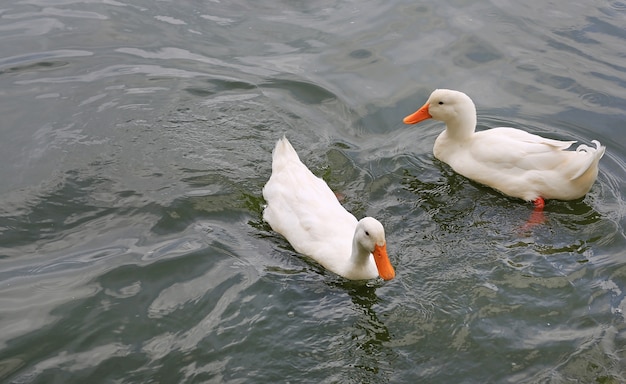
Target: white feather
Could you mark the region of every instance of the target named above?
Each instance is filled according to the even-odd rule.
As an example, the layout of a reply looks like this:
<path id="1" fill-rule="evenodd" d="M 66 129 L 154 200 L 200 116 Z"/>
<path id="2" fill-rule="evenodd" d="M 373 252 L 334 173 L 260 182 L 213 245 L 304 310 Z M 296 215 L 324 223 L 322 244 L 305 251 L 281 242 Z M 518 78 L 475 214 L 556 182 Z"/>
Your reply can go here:
<path id="1" fill-rule="evenodd" d="M 517 129 L 508 127 L 496 128 L 475 132 L 476 120 L 476 112 L 474 104 L 468 96 L 461 92 L 443 89 L 438 89 L 433 92 L 424 106 L 432 118 L 446 123 L 446 128 L 436 139 L 433 150 L 435 157 L 448 164 L 459 174 L 500 191 L 508 195 L 530 201 L 540 198 L 549 199 L 572 200 L 584 196 L 590 189 L 598 175 L 598 163 L 606 148 L 594 139 L 595 148 L 582 144 L 575 150 L 567 150 L 577 141 L 563 141 L 546 138 Z M 408 117 L 404 120 L 415 120 Z"/>
<path id="2" fill-rule="evenodd" d="M 322 179 L 315 176 L 300 160 L 296 152 L 287 139 L 283 137 L 276 144 L 272 157 L 272 175 L 263 189 L 263 195 L 267 203 L 263 213 L 264 220 L 269 223 L 273 230 L 284 236 L 296 251 L 311 257 L 327 269 L 347 278 L 357 280 L 375 278 L 380 274 L 372 254 L 374 244 L 385 246 L 385 238 L 383 226 L 376 220 L 367 217 L 359 221 L 343 208 L 332 191 Z M 365 232 L 374 241 L 369 244 L 367 239 L 360 239 Z"/>

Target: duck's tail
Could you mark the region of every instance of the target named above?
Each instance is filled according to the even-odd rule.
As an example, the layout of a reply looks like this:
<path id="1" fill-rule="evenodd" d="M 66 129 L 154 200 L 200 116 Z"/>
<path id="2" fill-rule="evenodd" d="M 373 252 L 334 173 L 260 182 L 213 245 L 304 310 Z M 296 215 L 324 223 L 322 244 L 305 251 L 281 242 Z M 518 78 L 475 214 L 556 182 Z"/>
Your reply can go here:
<path id="1" fill-rule="evenodd" d="M 577 172 L 569 180 L 574 180 L 580 177 L 588 171 L 591 167 L 596 167 L 600 159 L 601 159 L 605 152 L 606 147 L 596 140 L 592 140 L 592 142 L 595 146 L 595 148 L 584 144 L 579 145 L 575 151 L 579 154 L 585 156 L 585 160 L 580 166 Z"/>
<path id="2" fill-rule="evenodd" d="M 294 162 L 301 163 L 301 162 L 297 153 L 286 137 L 284 136 L 278 140 L 273 151 L 272 156 L 272 170 L 275 172 L 280 169 L 282 169 L 286 165 Z"/>

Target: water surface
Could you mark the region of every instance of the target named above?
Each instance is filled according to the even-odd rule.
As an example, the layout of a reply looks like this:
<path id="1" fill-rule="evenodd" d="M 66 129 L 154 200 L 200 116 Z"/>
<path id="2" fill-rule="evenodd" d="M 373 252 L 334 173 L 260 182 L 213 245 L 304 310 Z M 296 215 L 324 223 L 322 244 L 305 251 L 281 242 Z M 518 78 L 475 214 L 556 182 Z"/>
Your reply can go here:
<path id="1" fill-rule="evenodd" d="M 626 278 L 625 197 L 626 143 L 622 130 L 626 119 L 625 4 L 620 1 L 556 4 L 501 1 L 399 2 L 159 1 L 11 0 L 0 9 L 0 193 L 0 382 L 17 383 L 392 382 L 505 383 L 626 382 Z M 558 139 L 599 140 L 607 146 L 597 182 L 585 198 L 570 202 L 548 201 L 547 222 L 529 231 L 519 231 L 533 208 L 459 176 L 432 156 L 432 145 L 442 126 L 434 121 L 406 127 L 401 119 L 421 105 L 437 86 L 466 91 L 477 105 L 479 130 L 504 124 Z M 286 133 L 305 163 L 344 197 L 343 204 L 358 217 L 373 216 L 385 224 L 389 252 L 398 276 L 393 281 L 350 282 L 336 276 L 298 254 L 262 220 L 261 189 L 269 176 L 271 148 Z"/>

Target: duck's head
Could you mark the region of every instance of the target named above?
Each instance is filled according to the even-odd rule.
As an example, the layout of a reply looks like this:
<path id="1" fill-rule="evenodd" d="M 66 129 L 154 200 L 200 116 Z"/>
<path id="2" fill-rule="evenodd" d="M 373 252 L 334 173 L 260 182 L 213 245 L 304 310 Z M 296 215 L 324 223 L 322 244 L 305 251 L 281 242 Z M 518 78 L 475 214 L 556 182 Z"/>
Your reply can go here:
<path id="1" fill-rule="evenodd" d="M 445 122 L 449 129 L 454 129 L 457 127 L 469 127 L 473 133 L 476 123 L 476 111 L 474 103 L 465 93 L 453 90 L 445 89 L 438 89 L 432 92 L 427 102 L 414 113 L 404 118 L 403 121 L 406 124 L 414 124 L 430 118 Z"/>
<path id="2" fill-rule="evenodd" d="M 395 276 L 395 272 L 387 254 L 384 228 L 379 221 L 371 217 L 365 217 L 358 222 L 355 232 L 354 239 L 358 246 L 372 254 L 380 277 L 386 280 L 392 280 Z"/>

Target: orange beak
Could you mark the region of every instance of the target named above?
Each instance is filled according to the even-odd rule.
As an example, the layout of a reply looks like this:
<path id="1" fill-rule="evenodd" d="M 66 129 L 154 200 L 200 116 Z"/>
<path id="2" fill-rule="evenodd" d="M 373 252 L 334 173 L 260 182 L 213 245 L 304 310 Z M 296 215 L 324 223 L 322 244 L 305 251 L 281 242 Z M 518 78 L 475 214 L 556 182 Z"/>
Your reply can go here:
<path id="1" fill-rule="evenodd" d="M 433 117 L 430 115 L 429 110 L 429 103 L 426 103 L 419 109 L 414 113 L 404 118 L 403 121 L 406 124 L 415 124 L 422 121 Z"/>
<path id="2" fill-rule="evenodd" d="M 393 267 L 389 259 L 386 249 L 386 244 L 381 245 L 375 245 L 373 253 L 374 258 L 380 277 L 386 280 L 392 280 L 395 276 L 395 272 Z"/>

